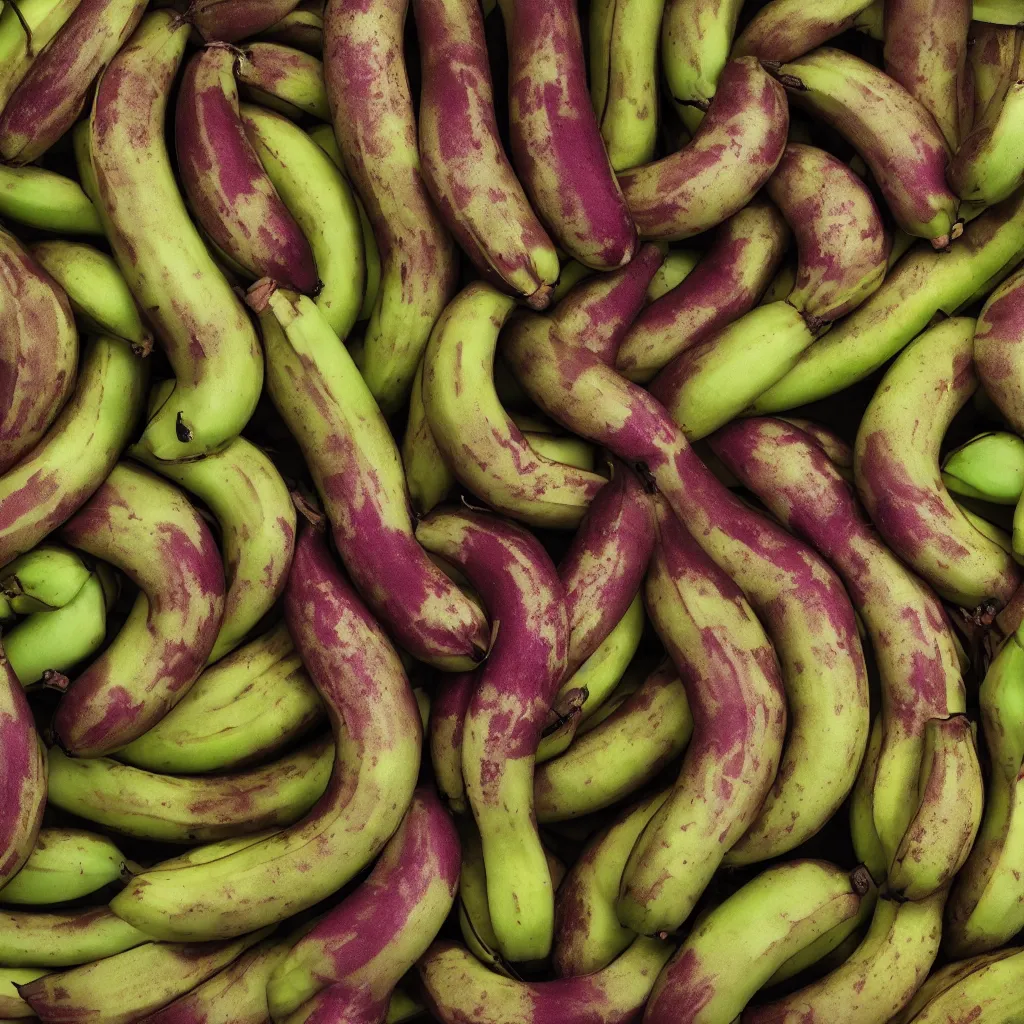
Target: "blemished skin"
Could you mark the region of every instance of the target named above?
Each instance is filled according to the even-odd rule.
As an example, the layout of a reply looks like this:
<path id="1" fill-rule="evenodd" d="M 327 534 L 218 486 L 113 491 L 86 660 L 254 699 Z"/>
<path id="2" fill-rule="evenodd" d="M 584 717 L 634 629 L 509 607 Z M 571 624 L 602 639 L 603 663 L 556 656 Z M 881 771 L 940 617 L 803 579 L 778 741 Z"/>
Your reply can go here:
<path id="1" fill-rule="evenodd" d="M 216 639 L 224 609 L 224 572 L 221 556 L 209 527 L 180 490 L 146 470 L 124 462 L 115 467 L 97 492 L 64 526 L 60 534 L 64 542 L 124 571 L 141 590 L 127 621 L 111 645 L 78 676 L 63 697 L 54 718 L 54 728 L 64 751 L 86 758 L 109 754 L 140 736 L 163 717 L 197 680 Z"/>
<path id="2" fill-rule="evenodd" d="M 755 58 L 746 57 L 730 61 L 722 72 L 715 96 L 691 142 L 682 149 L 661 159 L 618 175 L 630 213 L 642 238 L 656 240 L 681 240 L 713 228 L 743 208 L 771 175 L 783 154 L 789 125 L 789 109 L 783 88 L 760 65 Z"/>
<path id="3" fill-rule="evenodd" d="M 957 652 L 943 607 L 934 593 L 904 567 L 882 542 L 855 499 L 853 490 L 814 439 L 785 421 L 773 419 L 745 419 L 733 423 L 713 436 L 711 446 L 721 460 L 790 530 L 809 541 L 838 572 L 868 632 L 879 673 L 884 727 L 883 743 L 873 797 L 874 822 L 889 864 L 913 815 L 926 722 L 964 712 L 966 696 Z"/>
<path id="4" fill-rule="evenodd" d="M 870 885 L 863 867 L 849 872 L 824 861 L 795 860 L 766 870 L 714 908 L 693 930 L 660 974 L 644 1013 L 643 1024 L 725 1024 L 736 1019 L 752 996 L 789 958 L 824 933 L 855 916 Z"/>
<path id="5" fill-rule="evenodd" d="M 637 232 L 607 154 L 587 87 L 584 51 L 576 5 L 570 0 L 506 0 L 502 5 L 509 51 L 509 118 L 511 151 L 514 165 L 532 204 L 558 244 L 572 257 L 595 270 L 613 270 L 630 262 L 637 248 Z"/>
<path id="6" fill-rule="evenodd" d="M 553 924 L 553 893 L 533 813 L 534 760 L 549 710 L 565 671 L 568 649 L 568 624 L 564 589 L 549 556 L 535 538 L 519 526 L 491 515 L 467 511 L 437 510 L 419 523 L 415 537 L 426 549 L 454 563 L 476 588 L 498 630 L 467 708 L 463 730 L 462 767 L 468 801 L 481 834 L 488 879 L 488 905 L 502 954 L 511 961 L 540 959 L 549 953 Z"/>
<path id="7" fill-rule="evenodd" d="M 4 341 L 0 354 L 0 456 L 0 473 L 4 473 L 36 445 L 59 414 L 75 385 L 79 348 L 79 338 L 70 304 L 64 291 L 10 233 L 0 230 L 0 328 Z"/>
<path id="8" fill-rule="evenodd" d="M 124 951 L 150 941 L 152 937 L 134 928 L 114 915 L 106 906 L 95 908 L 65 910 L 53 913 L 41 912 L 34 908 L 28 911 L 5 909 L 0 911 L 0 950 L 4 963 L 13 967 L 36 966 L 55 969 L 89 963 Z"/>
<path id="9" fill-rule="evenodd" d="M 836 36 L 853 27 L 859 14 L 870 6 L 871 0 L 820 0 L 812 5 L 799 0 L 771 0 L 756 14 L 736 40 L 732 53 L 733 57 L 748 55 L 767 61 L 790 61 L 802 56 Z"/>
<path id="10" fill-rule="evenodd" d="M 294 945 L 272 974 L 267 987 L 267 1001 L 272 1018 L 316 1022 L 343 1020 L 361 1024 L 382 1024 L 395 985 L 424 952 L 449 914 L 457 891 L 460 868 L 460 842 L 453 821 L 433 791 L 423 788 L 416 791 L 402 824 L 382 852 L 369 878 L 324 917 Z M 313 999 L 314 1007 L 307 1013 L 304 1004 Z"/>
<path id="11" fill-rule="evenodd" d="M 635 845 L 623 873 L 617 908 L 620 921 L 643 935 L 674 931 L 685 921 L 726 853 L 755 819 L 777 773 L 786 730 L 787 710 L 779 665 L 769 639 L 736 584 L 710 560 L 664 502 L 658 502 L 658 540 L 647 578 L 645 596 L 651 620 L 682 677 L 694 722 L 693 734 L 672 792 Z"/>
<path id="12" fill-rule="evenodd" d="M 463 814 L 468 811 L 462 765 L 462 752 L 465 717 L 479 677 L 478 671 L 449 674 L 443 677 L 434 693 L 428 724 L 428 741 L 436 783 L 441 794 L 455 813 Z"/>
<path id="13" fill-rule="evenodd" d="M 790 142 L 766 187 L 767 194 L 777 204 L 791 229 L 797 244 L 798 260 L 796 283 L 786 300 L 816 323 L 832 322 L 856 307 L 881 285 L 886 272 L 889 245 L 881 215 L 867 186 L 847 165 L 819 148 Z"/>
<path id="14" fill-rule="evenodd" d="M 974 89 L 974 110 L 973 125 L 980 125 L 993 105 L 1001 104 L 1011 83 L 1015 78 L 1024 35 L 1019 28 L 974 22 L 970 28 L 970 42 L 968 50 L 968 68 Z"/>
<path id="15" fill-rule="evenodd" d="M 82 0 L 56 37 L 36 59 L 0 114 L 0 157 L 15 165 L 31 163 L 41 156 L 69 130 L 81 111 L 96 76 L 121 48 L 137 26 L 147 5 L 145 0 Z"/>
<path id="16" fill-rule="evenodd" d="M 297 649 L 328 710 L 338 752 L 328 790 L 305 819 L 259 842 L 210 862 L 166 870 L 154 869 L 137 876 L 110 904 L 114 912 L 159 938 L 222 938 L 241 934 L 284 919 L 337 891 L 376 856 L 398 826 L 412 798 L 420 763 L 422 732 L 418 707 L 396 651 L 333 561 L 322 534 L 311 526 L 300 532 L 284 601 L 285 618 Z"/>
<path id="17" fill-rule="evenodd" d="M 534 212 L 503 150 L 493 104 L 493 90 L 481 10 L 476 0 L 413 0 L 421 57 L 423 82 L 419 110 L 419 148 L 423 179 L 443 221 L 483 275 L 524 298 L 533 309 L 547 307 L 559 272 L 559 259 L 553 243 Z"/>
<path id="18" fill-rule="evenodd" d="M 791 100 L 838 130 L 854 147 L 868 165 L 897 224 L 911 235 L 930 239 L 935 249 L 945 249 L 961 230 L 956 223 L 958 200 L 945 182 L 945 169 L 951 151 L 929 111 L 897 82 L 872 65 L 837 48 L 821 47 L 804 57 L 772 68 L 774 73 L 785 86 Z"/>
<path id="19" fill-rule="evenodd" d="M 435 941 L 416 965 L 429 1009 L 444 1024 L 459 1024 L 470 1019 L 485 1024 L 546 1024 L 555 1020 L 563 1024 L 630 1024 L 637 1021 L 658 975 L 673 949 L 668 943 L 642 936 L 605 969 L 587 976 L 532 983 L 501 977 L 482 964 L 468 949 L 450 941 Z"/>
<path id="20" fill-rule="evenodd" d="M 386 422 L 353 360 L 311 298 L 276 289 L 268 297 L 250 293 L 250 303 L 261 309 L 260 320 L 267 360 L 267 388 L 273 402 L 303 450 L 328 517 L 336 545 L 356 587 L 405 648 L 415 656 L 443 668 L 469 669 L 487 650 L 487 624 L 481 612 L 427 556 L 416 542 L 400 456 Z"/>
<path id="21" fill-rule="evenodd" d="M 1024 270 L 1020 270 L 1005 281 L 989 296 L 977 320 L 974 341 L 974 365 L 981 384 L 1017 433 L 1024 432 L 1024 330 Z"/>
<path id="22" fill-rule="evenodd" d="M 255 331 L 239 298 L 235 295 L 191 221 L 178 187 L 164 140 L 166 106 L 185 48 L 190 26 L 171 10 L 157 10 L 150 13 L 100 77 L 89 125 L 89 141 L 101 212 L 113 253 L 140 307 L 147 312 L 174 372 L 176 384 L 169 397 L 149 419 L 140 441 L 155 457 L 169 461 L 200 457 L 220 447 L 239 433 L 254 411 L 262 385 L 262 356 Z"/>
<path id="23" fill-rule="evenodd" d="M 360 368 L 384 415 L 391 415 L 404 401 L 433 326 L 456 287 L 457 261 L 453 243 L 437 215 L 421 175 L 415 118 L 403 53 L 403 34 L 409 0 L 329 0 L 325 11 L 324 67 L 336 135 L 348 172 L 366 208 L 380 252 L 382 271 L 380 291 L 366 330 Z"/>
<path id="24" fill-rule="evenodd" d="M 1022 582 L 1022 573 L 1010 553 L 984 536 L 964 516 L 943 483 L 939 464 L 940 446 L 952 419 L 976 391 L 979 382 L 973 363 L 975 320 L 956 316 L 927 331 L 904 350 L 886 374 L 862 416 L 855 446 L 855 478 L 859 495 L 880 533 L 890 547 L 944 598 L 971 611 L 992 604 L 997 610 L 1008 602 Z"/>
<path id="25" fill-rule="evenodd" d="M 234 940 L 197 946 L 193 945 L 150 942 L 97 962 L 47 975 L 20 988 L 20 994 L 40 1018 L 59 1024 L 129 1024 L 164 1006 L 231 964 L 245 951 L 266 936 L 265 929 Z"/>
<path id="26" fill-rule="evenodd" d="M 1024 191 L 971 221 L 949 253 L 934 252 L 921 242 L 896 263 L 879 288 L 862 305 L 836 324 L 805 353 L 798 364 L 780 381 L 753 404 L 750 411 L 762 414 L 787 410 L 834 394 L 873 373 L 923 330 L 938 311 L 951 315 L 980 291 L 1013 260 L 1015 255 L 1024 245 Z"/>
<path id="27" fill-rule="evenodd" d="M 323 5 L 317 0 L 305 0 L 276 23 L 261 33 L 263 39 L 297 48 L 319 58 L 323 53 Z"/>
<path id="28" fill-rule="evenodd" d="M 326 789 L 334 760 L 334 746 L 330 737 L 313 741 L 271 764 L 225 775 L 180 777 L 155 774 L 105 758 L 72 758 L 53 747 L 49 753 L 49 798 L 52 805 L 128 836 L 171 843 L 211 842 L 265 829 L 289 826 L 307 813 Z"/>
<path id="29" fill-rule="evenodd" d="M 44 754 L 31 711 L 18 678 L 0 647 L 0 735 L 3 743 L 4 755 L 0 773 L 0 795 L 3 811 L 0 815 L 0 890 L 24 865 L 36 844 L 46 800 L 46 766 Z"/>
<path id="30" fill-rule="evenodd" d="M 769 202 L 754 200 L 717 229 L 710 247 L 697 266 L 681 283 L 640 311 L 622 338 L 616 354 L 616 366 L 628 379 L 645 383 L 682 351 L 697 344 L 753 308 L 781 264 L 789 238 L 789 231 L 779 211 Z"/>
<path id="31" fill-rule="evenodd" d="M 330 125 L 330 114 L 322 62 L 316 57 L 295 48 L 271 42 L 254 42 L 246 45 L 238 61 L 236 72 L 237 79 L 244 92 L 255 100 L 297 119 L 307 114 Z"/>
<path id="32" fill-rule="evenodd" d="M 234 42 L 259 33 L 273 26 L 297 7 L 300 0 L 191 0 L 188 9 L 188 18 L 206 42 L 216 41 Z"/>
<path id="33" fill-rule="evenodd" d="M 0 111 L 4 108 L 8 100 L 38 56 L 64 25 L 82 0 L 38 0 L 33 2 L 19 4 L 17 11 L 9 4 L 0 15 Z M 28 28 L 30 35 L 26 35 L 23 25 Z"/>
<path id="34" fill-rule="evenodd" d="M 195 54 L 186 66 L 178 96 L 174 122 L 177 165 L 192 211 L 215 243 L 255 278 L 269 277 L 287 287 L 306 293 L 315 293 L 318 282 L 312 249 L 275 189 L 247 137 L 240 114 L 235 71 L 240 56 L 229 44 L 211 44 Z"/>
<path id="35" fill-rule="evenodd" d="M 899 83 L 932 114 L 951 150 L 955 151 L 964 135 L 961 130 L 960 113 L 962 80 L 965 74 L 972 5 L 971 0 L 887 0 L 884 6 L 884 67 L 887 74 Z"/>
<path id="36" fill-rule="evenodd" d="M 123 339 L 101 336 L 86 344 L 73 393 L 43 438 L 31 451 L 0 478 L 0 566 L 35 547 L 43 538 L 64 523 L 96 490 L 111 472 L 143 412 L 147 366 Z"/>
<path id="37" fill-rule="evenodd" d="M 823 449 L 830 460 L 838 469 L 852 471 L 854 460 L 854 455 L 852 446 L 828 428 L 818 423 L 799 417 L 778 417 L 803 431 L 812 437 L 817 444 Z"/>

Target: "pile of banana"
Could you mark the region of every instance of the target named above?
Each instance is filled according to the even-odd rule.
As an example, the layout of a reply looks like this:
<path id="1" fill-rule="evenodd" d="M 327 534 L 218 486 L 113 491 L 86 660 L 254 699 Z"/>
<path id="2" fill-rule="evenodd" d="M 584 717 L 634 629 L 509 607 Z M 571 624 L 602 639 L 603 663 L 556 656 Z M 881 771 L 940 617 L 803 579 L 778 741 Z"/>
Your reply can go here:
<path id="1" fill-rule="evenodd" d="M 427 0 L 337 0 L 0 0 L 0 1024 L 400 1024 L 1024 1024 L 1024 0 Z"/>

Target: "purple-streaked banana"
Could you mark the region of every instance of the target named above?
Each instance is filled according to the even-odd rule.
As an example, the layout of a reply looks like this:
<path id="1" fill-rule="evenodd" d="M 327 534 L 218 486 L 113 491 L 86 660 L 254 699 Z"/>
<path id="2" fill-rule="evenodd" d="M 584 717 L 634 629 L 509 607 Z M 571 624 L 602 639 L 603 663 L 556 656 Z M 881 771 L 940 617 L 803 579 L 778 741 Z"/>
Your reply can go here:
<path id="1" fill-rule="evenodd" d="M 236 42 L 263 31 L 274 25 L 298 6 L 298 0 L 190 0 L 188 7 L 188 18 L 205 41 Z"/>
<path id="2" fill-rule="evenodd" d="M 1024 432 L 1024 384 L 1020 377 L 1024 361 L 1024 270 L 1020 270 L 1007 279 L 989 295 L 977 320 L 973 346 L 975 370 L 986 394 L 991 398 L 1017 434 Z"/>
<path id="3" fill-rule="evenodd" d="M 260 33 L 260 38 L 299 49 L 319 58 L 323 53 L 323 15 L 324 5 L 322 0 L 303 0 L 299 5 Z"/>
<path id="4" fill-rule="evenodd" d="M 761 60 L 785 62 L 795 60 L 855 25 L 857 18 L 871 5 L 871 0 L 820 0 L 810 6 L 801 0 L 770 0 L 753 17 L 736 40 L 732 56 L 754 56 Z"/>
<path id="5" fill-rule="evenodd" d="M 428 738 L 431 760 L 438 789 L 454 812 L 464 814 L 468 811 L 462 765 L 462 752 L 466 714 L 479 678 L 478 671 L 446 675 L 435 692 L 428 723 Z"/>
<path id="6" fill-rule="evenodd" d="M 25 76 L 35 60 L 56 35 L 74 12 L 81 0 L 20 0 L 17 4 L 7 4 L 0 12 L 0 111 L 2 111 L 10 97 Z"/>

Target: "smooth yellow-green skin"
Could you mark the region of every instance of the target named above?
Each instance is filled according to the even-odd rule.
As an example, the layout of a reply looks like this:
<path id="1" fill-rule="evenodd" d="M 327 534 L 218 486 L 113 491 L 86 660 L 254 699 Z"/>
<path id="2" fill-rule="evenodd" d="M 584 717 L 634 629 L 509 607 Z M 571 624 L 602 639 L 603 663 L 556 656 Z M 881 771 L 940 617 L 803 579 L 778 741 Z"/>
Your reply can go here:
<path id="1" fill-rule="evenodd" d="M 13 167 L 0 164 L 0 215 L 30 227 L 67 234 L 103 235 L 103 227 L 97 210 L 79 184 L 72 179 L 37 166 Z"/>

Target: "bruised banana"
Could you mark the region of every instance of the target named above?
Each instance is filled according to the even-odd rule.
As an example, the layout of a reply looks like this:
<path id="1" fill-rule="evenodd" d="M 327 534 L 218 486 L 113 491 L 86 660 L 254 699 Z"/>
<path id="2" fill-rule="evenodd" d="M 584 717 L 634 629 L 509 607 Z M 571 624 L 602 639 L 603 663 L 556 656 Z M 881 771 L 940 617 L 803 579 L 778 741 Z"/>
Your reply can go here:
<path id="1" fill-rule="evenodd" d="M 765 61 L 789 62 L 800 57 L 857 24 L 857 19 L 871 4 L 871 0 L 820 0 L 811 6 L 799 0 L 770 0 L 753 17 L 736 40 L 732 52 L 734 56 L 751 55 Z"/>

